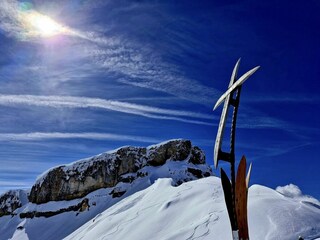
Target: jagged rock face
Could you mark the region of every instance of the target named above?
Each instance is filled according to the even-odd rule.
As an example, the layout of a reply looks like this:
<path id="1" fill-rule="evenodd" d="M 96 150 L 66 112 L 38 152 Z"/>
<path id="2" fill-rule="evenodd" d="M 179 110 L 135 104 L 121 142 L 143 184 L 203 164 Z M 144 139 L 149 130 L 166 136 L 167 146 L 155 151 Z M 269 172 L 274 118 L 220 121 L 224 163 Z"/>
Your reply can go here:
<path id="1" fill-rule="evenodd" d="M 186 159 L 189 155 L 192 147 L 190 141 L 176 142 L 178 141 L 172 141 L 162 145 L 157 145 L 149 147 L 148 157 L 147 161 L 149 165 L 156 166 L 163 165 L 166 161 L 168 159 L 175 160 L 177 161 Z"/>
<path id="2" fill-rule="evenodd" d="M 147 166 L 159 166 L 165 164 L 168 160 L 173 161 L 183 161 L 187 160 L 194 167 L 198 164 L 205 164 L 205 156 L 201 150 L 197 147 L 193 147 L 190 141 L 186 140 L 173 140 L 160 144 L 151 146 L 146 148 L 142 147 L 124 147 L 111 152 L 101 154 L 88 159 L 81 160 L 72 164 L 58 167 L 52 169 L 36 181 L 32 188 L 29 196 L 29 200 L 34 203 L 44 203 L 49 201 L 68 200 L 82 197 L 91 192 L 100 188 L 113 187 L 120 182 L 130 182 L 139 177 L 143 177 L 149 173 L 138 171 Z M 201 175 L 201 171 L 188 171 L 192 174 L 197 173 L 195 178 L 211 175 L 210 171 Z"/>
<path id="3" fill-rule="evenodd" d="M 22 190 L 11 190 L 7 192 L 0 196 L 0 217 L 5 215 L 9 215 L 14 214 L 14 211 L 18 208 L 22 206 L 24 201 L 22 198 L 25 198 L 26 200 L 26 193 Z"/>

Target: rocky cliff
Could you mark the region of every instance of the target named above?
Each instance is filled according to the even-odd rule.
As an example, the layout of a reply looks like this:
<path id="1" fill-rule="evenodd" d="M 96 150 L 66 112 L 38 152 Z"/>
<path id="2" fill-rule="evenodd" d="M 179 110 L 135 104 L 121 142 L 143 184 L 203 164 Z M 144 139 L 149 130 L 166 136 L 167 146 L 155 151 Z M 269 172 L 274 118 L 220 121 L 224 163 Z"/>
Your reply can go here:
<path id="1" fill-rule="evenodd" d="M 101 188 L 109 188 L 114 187 L 112 193 L 114 198 L 122 195 L 126 190 L 122 187 L 121 183 L 129 183 L 139 178 L 152 174 L 156 177 L 154 170 L 170 162 L 182 162 L 178 167 L 167 167 L 165 174 L 159 174 L 159 177 L 172 177 L 178 186 L 183 182 L 212 175 L 210 167 L 205 164 L 205 154 L 197 147 L 192 145 L 190 141 L 186 140 L 172 140 L 160 144 L 147 147 L 124 147 L 86 159 L 80 160 L 71 164 L 59 166 L 49 170 L 40 177 L 32 187 L 29 197 L 29 200 L 34 203 L 45 203 L 49 201 L 69 200 L 82 197 L 95 190 Z"/>

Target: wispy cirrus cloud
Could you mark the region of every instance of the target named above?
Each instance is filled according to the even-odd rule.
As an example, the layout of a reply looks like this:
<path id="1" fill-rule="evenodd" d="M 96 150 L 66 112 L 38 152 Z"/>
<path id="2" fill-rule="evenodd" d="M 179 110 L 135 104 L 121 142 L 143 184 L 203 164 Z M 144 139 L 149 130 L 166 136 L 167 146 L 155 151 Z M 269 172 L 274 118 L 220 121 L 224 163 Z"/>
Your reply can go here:
<path id="1" fill-rule="evenodd" d="M 219 113 L 210 115 L 197 112 L 187 111 L 168 109 L 120 101 L 96 98 L 65 96 L 48 96 L 26 95 L 6 95 L 0 94 L 0 105 L 5 106 L 17 106 L 22 105 L 58 108 L 69 108 L 98 109 L 118 112 L 135 115 L 152 119 L 167 120 L 182 122 L 193 124 L 213 126 L 218 123 L 220 117 Z M 261 113 L 257 116 L 253 111 L 251 114 L 240 114 L 237 126 L 244 129 L 265 129 L 272 128 L 285 130 L 290 132 L 294 129 L 293 133 L 304 128 L 300 126 L 292 126 L 287 122 Z"/>
<path id="2" fill-rule="evenodd" d="M 107 140 L 128 141 L 132 141 L 148 143 L 154 143 L 159 141 L 159 139 L 148 137 L 141 136 L 125 135 L 106 133 L 85 132 L 79 133 L 54 132 L 32 132 L 28 133 L 0 133 L 0 141 L 36 141 L 40 140 L 61 139 L 84 139 L 103 140 Z"/>
<path id="3" fill-rule="evenodd" d="M 183 72 L 178 69 L 174 66 L 161 60 L 161 57 L 157 56 L 145 47 L 144 51 L 135 46 L 126 46 L 126 43 L 106 49 L 99 46 L 87 46 L 88 55 L 93 59 L 93 62 L 107 71 L 114 72 L 120 74 L 117 80 L 117 82 L 136 87 L 154 90 L 176 96 L 182 99 L 205 105 L 212 104 L 212 99 L 220 94 L 220 92 L 212 88 L 203 85 L 198 81 L 185 77 Z"/>
<path id="4" fill-rule="evenodd" d="M 21 189 L 26 190 L 30 188 L 34 182 L 35 181 L 31 181 L 31 180 L 27 182 L 25 181 L 17 181 L 9 179 L 11 180 L 7 181 L 0 181 L 0 197 L 8 191 L 10 190 L 17 189 Z"/>
<path id="5" fill-rule="evenodd" d="M 300 149 L 303 149 L 309 146 L 311 146 L 314 144 L 312 143 L 307 142 L 305 143 L 298 143 L 300 144 L 294 143 L 285 144 L 281 143 L 277 145 L 279 146 L 272 145 L 274 146 L 269 146 L 259 147 L 254 149 L 255 155 L 253 155 L 251 159 L 253 160 L 266 159 L 274 157 L 283 155 L 296 151 Z"/>
<path id="6" fill-rule="evenodd" d="M 0 95 L 0 105 L 6 105 L 4 106 L 15 105 L 29 105 L 46 107 L 65 108 L 91 108 L 108 110 L 137 115 L 149 118 L 168 120 L 171 120 L 189 123 L 207 125 L 213 125 L 210 123 L 203 120 L 209 120 L 213 118 L 211 115 L 187 111 L 183 111 L 159 108 L 125 102 L 95 98 L 80 97 L 62 96 L 47 96 L 25 95 Z M 187 119 L 189 118 L 195 118 L 193 119 Z M 186 117 L 188 118 L 181 118 Z"/>
<path id="7" fill-rule="evenodd" d="M 82 25 L 80 30 L 57 22 L 58 30 L 56 35 L 65 35 L 74 38 L 73 43 L 68 43 L 68 47 L 75 51 L 64 49 L 67 53 L 63 54 L 59 50 L 59 59 L 51 53 L 50 57 L 45 55 L 42 59 L 51 59 L 51 66 L 54 58 L 65 66 L 71 67 L 72 76 L 58 74 L 59 78 L 50 82 L 54 83 L 64 81 L 60 78 L 71 80 L 75 78 L 72 69 L 76 68 L 77 75 L 82 74 L 88 75 L 88 69 L 102 69 L 108 73 L 117 74 L 114 80 L 120 84 L 124 84 L 141 88 L 162 92 L 190 101 L 205 105 L 211 104 L 212 98 L 219 95 L 219 92 L 212 88 L 205 86 L 196 80 L 186 77 L 184 73 L 175 66 L 163 60 L 161 55 L 156 54 L 153 49 L 133 40 L 128 42 L 123 36 L 119 35 L 110 34 L 110 31 L 106 32 L 98 25 L 92 25 L 89 31 L 86 25 Z M 5 34 L 20 40 L 27 41 L 38 41 L 42 33 L 34 25 L 30 19 L 37 19 L 40 15 L 40 20 L 35 22 L 41 22 L 41 17 L 47 17 L 34 9 L 31 4 L 23 3 L 12 0 L 4 0 L 0 6 L 0 28 L 4 30 Z M 75 62 L 86 60 L 90 68 L 77 68 Z M 54 75 L 55 72 L 61 72 L 61 70 L 55 69 L 50 69 L 50 75 Z M 81 44 L 81 54 L 79 53 L 78 44 Z M 137 11 L 136 7 L 132 7 L 133 11 Z M 43 71 L 47 74 L 49 71 Z M 69 54 L 69 50 L 73 53 Z M 41 81 L 47 87 L 47 83 L 45 84 Z"/>

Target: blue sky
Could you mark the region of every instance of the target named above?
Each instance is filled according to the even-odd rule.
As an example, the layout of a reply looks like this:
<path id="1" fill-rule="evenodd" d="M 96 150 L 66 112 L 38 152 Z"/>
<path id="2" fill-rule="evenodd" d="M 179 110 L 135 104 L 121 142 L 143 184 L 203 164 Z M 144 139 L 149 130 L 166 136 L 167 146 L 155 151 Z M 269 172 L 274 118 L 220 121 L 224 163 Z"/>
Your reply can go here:
<path id="1" fill-rule="evenodd" d="M 2 0 L 0 7 L 0 192 L 10 189 L 30 187 L 38 175 L 49 168 L 125 145 L 145 146 L 172 138 L 183 138 L 190 139 L 205 151 L 208 163 L 212 164 L 213 146 L 222 107 L 212 112 L 215 102 L 226 89 L 235 62 L 241 56 L 240 75 L 258 65 L 262 67 L 244 84 L 239 111 L 236 146 L 237 160 L 244 154 L 253 164 L 251 184 L 262 184 L 273 188 L 291 183 L 298 185 L 304 193 L 320 198 L 319 177 L 320 162 L 319 119 L 320 34 L 318 30 L 320 19 L 320 5 L 318 1 L 132 1 L 73 0 L 48 1 L 42 0 L 28 1 Z M 33 16 L 48 16 L 56 22 L 55 34 L 48 36 L 31 21 Z M 227 169 L 227 164 L 219 165 Z"/>

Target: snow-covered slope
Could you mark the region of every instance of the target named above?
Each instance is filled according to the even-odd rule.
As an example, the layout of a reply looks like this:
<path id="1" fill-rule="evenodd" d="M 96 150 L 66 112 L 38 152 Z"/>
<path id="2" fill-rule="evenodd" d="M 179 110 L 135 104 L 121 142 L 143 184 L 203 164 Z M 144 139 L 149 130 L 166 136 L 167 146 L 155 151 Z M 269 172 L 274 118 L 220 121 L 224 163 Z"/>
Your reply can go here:
<path id="1" fill-rule="evenodd" d="M 146 147 L 140 147 L 126 146 L 66 165 L 58 166 L 50 169 L 40 176 L 30 191 L 15 190 L 7 192 L 0 196 L 0 239 L 7 239 L 13 236 L 18 239 L 26 236 L 33 240 L 56 240 L 65 237 L 95 216 L 124 198 L 151 185 L 157 178 L 172 178 L 175 185 L 188 181 L 212 175 L 212 170 L 205 162 L 205 154 L 197 147 L 192 145 L 191 141 L 182 139 L 174 139 Z"/>
<path id="2" fill-rule="evenodd" d="M 25 191 L 10 191 L 0 196 L 0 240 L 21 240 L 26 239 L 35 240 L 86 239 L 94 240 L 101 239 L 141 240 L 146 239 L 162 240 L 167 239 L 208 239 L 227 240 L 231 238 L 231 231 L 219 178 L 209 177 L 212 173 L 211 168 L 206 164 L 203 152 L 189 141 L 180 139 L 165 142 L 145 148 L 137 147 L 124 147 L 67 165 L 59 166 L 49 170 L 38 179 L 29 193 Z M 293 185 L 277 188 L 277 191 L 264 187 L 255 185 L 249 189 L 249 220 L 251 239 L 297 239 L 300 234 L 309 240 L 320 236 L 320 202 L 310 197 L 303 196 L 299 188 Z M 196 179 L 208 177 L 201 180 Z"/>
<path id="3" fill-rule="evenodd" d="M 174 182 L 180 181 L 187 178 L 192 179 L 196 179 L 184 169 L 191 165 L 185 161 L 175 162 L 177 161 L 169 161 L 162 166 L 154 167 L 147 166 L 142 169 L 145 172 L 149 172 L 147 176 L 139 178 L 130 183 L 119 183 L 116 187 L 116 189 L 126 190 L 125 194 L 118 198 L 112 198 L 112 192 L 115 188 L 104 188 L 91 192 L 83 198 L 66 201 L 53 201 L 42 204 L 28 203 L 17 209 L 14 216 L 4 216 L 0 218 L 0 240 L 6 240 L 14 235 L 13 239 L 19 240 L 21 237 L 26 235 L 31 240 L 58 240 L 65 237 L 101 212 L 113 205 L 138 191 L 145 189 L 151 185 L 154 181 L 160 177 L 171 177 L 175 179 Z M 19 217 L 20 213 L 31 212 L 54 212 L 77 204 L 86 198 L 89 199 L 90 209 L 82 212 L 69 211 L 48 218 L 42 217 L 37 217 L 24 219 Z"/>
<path id="4" fill-rule="evenodd" d="M 163 240 L 208 239 L 226 240 L 231 239 L 231 231 L 219 177 L 210 177 L 185 183 L 177 187 L 172 186 L 172 179 L 158 179 L 153 185 L 142 191 L 136 193 L 116 204 L 91 220 L 66 238 L 77 240 L 81 239 L 96 240 L 102 239 L 123 240 L 127 239 L 134 240 L 148 240 L 152 239 Z M 249 223 L 251 240 L 278 240 L 296 240 L 300 235 L 307 239 L 315 239 L 320 238 L 320 205 L 319 201 L 310 197 L 304 197 L 300 194 L 291 194 L 298 188 L 290 186 L 283 188 L 281 193 L 266 187 L 255 185 L 249 188 Z M 287 196 L 282 193 L 286 192 Z"/>

